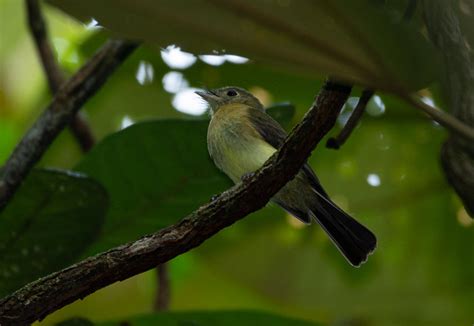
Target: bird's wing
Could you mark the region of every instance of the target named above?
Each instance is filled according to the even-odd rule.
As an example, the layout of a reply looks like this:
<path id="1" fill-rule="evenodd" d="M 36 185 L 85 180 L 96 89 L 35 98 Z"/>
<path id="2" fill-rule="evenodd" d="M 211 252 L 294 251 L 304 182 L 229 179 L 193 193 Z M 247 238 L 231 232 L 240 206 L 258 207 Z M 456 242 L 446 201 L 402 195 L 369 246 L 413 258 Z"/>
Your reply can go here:
<path id="1" fill-rule="evenodd" d="M 248 117 L 252 125 L 257 132 L 262 136 L 265 141 L 277 149 L 281 147 L 286 139 L 287 135 L 286 131 L 281 127 L 279 123 L 270 116 L 264 112 L 260 110 L 254 109 L 249 109 Z"/>
<path id="2" fill-rule="evenodd" d="M 249 109 L 253 111 L 248 115 L 249 119 L 253 126 L 256 131 L 261 135 L 263 139 L 275 148 L 278 149 L 282 146 L 287 136 L 286 132 L 277 121 L 276 121 L 270 116 L 264 112 L 260 110 L 254 109 Z M 322 187 L 317 177 L 309 165 L 310 164 L 305 163 L 302 168 L 302 171 L 308 179 L 313 189 L 320 194 L 325 197 L 329 199 L 328 195 Z"/>

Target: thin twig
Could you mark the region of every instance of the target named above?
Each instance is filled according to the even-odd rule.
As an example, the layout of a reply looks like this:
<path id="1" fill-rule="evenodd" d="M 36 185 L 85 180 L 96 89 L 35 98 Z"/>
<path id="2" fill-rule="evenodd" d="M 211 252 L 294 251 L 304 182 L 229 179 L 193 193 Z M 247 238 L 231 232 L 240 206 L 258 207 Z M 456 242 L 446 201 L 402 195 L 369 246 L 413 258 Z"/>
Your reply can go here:
<path id="1" fill-rule="evenodd" d="M 47 29 L 38 0 L 26 0 L 26 4 L 28 21 L 28 25 L 37 49 L 45 74 L 47 78 L 50 90 L 53 95 L 58 91 L 65 81 L 64 75 L 58 65 L 51 46 L 48 40 L 48 34 Z M 78 111 L 72 120 L 69 126 L 73 134 L 77 140 L 83 152 L 87 152 L 91 149 L 95 142 L 95 138 L 89 125 L 84 115 L 79 112 Z"/>
<path id="2" fill-rule="evenodd" d="M 374 91 L 367 89 L 362 92 L 361 98 L 360 97 L 356 106 L 350 117 L 339 134 L 335 137 L 329 138 L 326 144 L 327 148 L 335 149 L 339 149 L 343 145 L 357 125 L 364 112 L 368 102 L 373 95 Z"/>
<path id="3" fill-rule="evenodd" d="M 201 207 L 177 223 L 152 234 L 97 255 L 29 284 L 0 301 L 0 322 L 1 326 L 27 324 L 40 319 L 74 301 L 84 297 L 112 283 L 123 280 L 153 268 L 197 246 L 224 228 L 229 226 L 252 212 L 264 207 L 271 197 L 293 177 L 307 160 L 315 146 L 334 125 L 338 115 L 350 92 L 351 87 L 327 82 L 303 120 L 292 131 L 282 147 L 252 177 L 224 192 L 215 200 Z"/>
<path id="4" fill-rule="evenodd" d="M 156 271 L 158 287 L 155 299 L 154 306 L 154 311 L 165 311 L 169 309 L 171 294 L 170 282 L 169 275 L 168 263 L 163 263 L 156 267 Z"/>
<path id="5" fill-rule="evenodd" d="M 410 104 L 426 113 L 428 115 L 435 121 L 449 130 L 458 135 L 471 142 L 474 142 L 474 128 L 469 127 L 468 125 L 462 122 L 452 115 L 433 107 L 417 99 L 416 95 L 399 94 L 400 97 Z"/>
<path id="6" fill-rule="evenodd" d="M 89 123 L 88 123 L 87 119 L 83 113 L 79 111 L 74 115 L 73 119 L 69 125 L 70 130 L 79 144 L 81 148 L 81 150 L 85 153 L 89 152 L 92 148 L 95 145 L 96 141 Z"/>
<path id="7" fill-rule="evenodd" d="M 69 124 L 73 117 L 83 104 L 97 92 L 115 70 L 133 51 L 138 44 L 119 40 L 111 40 L 106 43 L 78 72 L 61 87 L 51 102 L 41 115 L 27 132 L 21 141 L 16 147 L 4 166 L 0 179 L 0 211 L 3 209 L 34 165 L 42 156 L 48 147 L 61 131 Z"/>

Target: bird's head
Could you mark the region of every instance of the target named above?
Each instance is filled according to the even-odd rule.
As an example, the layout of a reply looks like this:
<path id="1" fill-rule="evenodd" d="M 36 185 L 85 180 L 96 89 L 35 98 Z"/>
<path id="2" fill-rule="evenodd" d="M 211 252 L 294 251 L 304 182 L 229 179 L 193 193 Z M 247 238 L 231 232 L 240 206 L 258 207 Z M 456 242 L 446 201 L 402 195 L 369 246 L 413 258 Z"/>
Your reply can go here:
<path id="1" fill-rule="evenodd" d="M 206 101 L 209 105 L 211 110 L 211 114 L 215 113 L 222 107 L 231 104 L 240 104 L 251 107 L 257 109 L 264 110 L 263 106 L 258 99 L 246 90 L 241 88 L 231 86 L 233 87 L 224 87 L 216 89 L 203 91 L 196 91 L 196 93 Z"/>

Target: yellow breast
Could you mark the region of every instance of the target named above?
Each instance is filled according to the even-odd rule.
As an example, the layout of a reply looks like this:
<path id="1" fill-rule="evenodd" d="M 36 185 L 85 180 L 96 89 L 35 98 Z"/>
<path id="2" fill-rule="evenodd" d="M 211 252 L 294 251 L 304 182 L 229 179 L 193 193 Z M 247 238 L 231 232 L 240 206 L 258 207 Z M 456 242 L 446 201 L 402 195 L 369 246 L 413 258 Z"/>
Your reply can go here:
<path id="1" fill-rule="evenodd" d="M 265 162 L 276 150 L 276 149 L 265 141 L 253 127 L 248 118 L 248 107 L 244 105 L 234 104 L 222 107 L 216 112 L 211 120 L 208 131 L 208 149 L 210 154 L 216 165 L 236 183 L 240 180 L 243 175 L 254 171 L 261 167 Z"/>

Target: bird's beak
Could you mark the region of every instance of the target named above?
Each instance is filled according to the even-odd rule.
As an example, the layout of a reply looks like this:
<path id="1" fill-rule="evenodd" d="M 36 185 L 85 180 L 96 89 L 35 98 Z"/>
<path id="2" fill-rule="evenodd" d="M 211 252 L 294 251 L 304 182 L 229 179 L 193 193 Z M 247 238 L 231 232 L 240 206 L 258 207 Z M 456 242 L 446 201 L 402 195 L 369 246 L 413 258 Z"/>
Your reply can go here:
<path id="1" fill-rule="evenodd" d="M 205 90 L 201 91 L 196 91 L 194 92 L 198 95 L 208 103 L 211 115 L 213 115 L 217 110 L 221 102 L 221 98 L 214 92 L 211 90 Z"/>
<path id="2" fill-rule="evenodd" d="M 211 105 L 211 106 L 217 104 L 219 98 L 216 94 L 211 91 L 207 90 L 203 91 L 196 91 L 194 92 L 198 95 Z"/>

